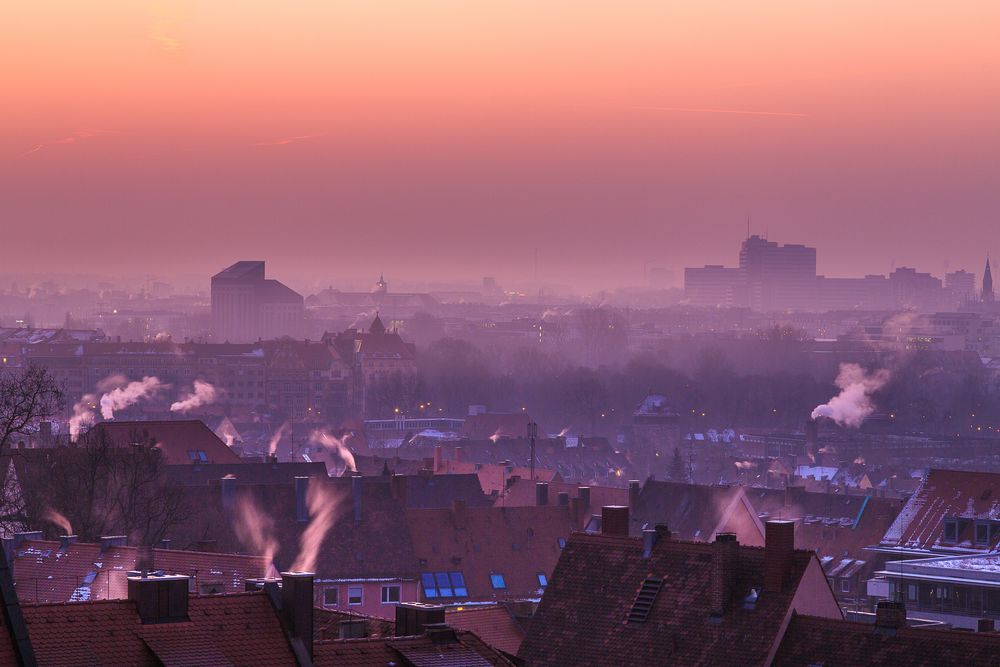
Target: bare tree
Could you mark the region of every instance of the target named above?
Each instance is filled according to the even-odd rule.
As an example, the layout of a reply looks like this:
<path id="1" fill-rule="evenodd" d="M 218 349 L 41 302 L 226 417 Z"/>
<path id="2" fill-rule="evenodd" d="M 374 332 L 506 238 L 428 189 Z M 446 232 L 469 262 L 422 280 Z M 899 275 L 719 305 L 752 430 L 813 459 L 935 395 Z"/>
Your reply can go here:
<path id="1" fill-rule="evenodd" d="M 13 438 L 38 422 L 52 417 L 60 412 L 64 404 L 64 394 L 55 379 L 46 368 L 32 364 L 22 369 L 0 371 L 0 449 L 8 449 L 13 443 Z"/>

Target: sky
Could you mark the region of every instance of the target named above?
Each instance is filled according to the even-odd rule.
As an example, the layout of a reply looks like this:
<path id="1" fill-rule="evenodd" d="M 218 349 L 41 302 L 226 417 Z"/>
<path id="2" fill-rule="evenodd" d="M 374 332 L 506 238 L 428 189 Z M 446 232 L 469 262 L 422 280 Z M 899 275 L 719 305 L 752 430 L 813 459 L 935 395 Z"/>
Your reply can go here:
<path id="1" fill-rule="evenodd" d="M 641 282 L 645 268 L 734 263 L 747 227 L 776 241 L 818 245 L 820 273 L 836 276 L 882 273 L 904 264 L 936 274 L 962 267 L 979 272 L 987 252 L 1000 253 L 1000 55 L 996 40 L 1000 2 L 791 1 L 379 0 L 268 2 L 257 0 L 52 0 L 8 4 L 0 28 L 0 204 L 4 269 L 210 274 L 238 259 L 266 259 L 274 277 L 325 284 L 383 273 L 398 280 L 476 279 L 491 274 L 507 284 L 532 282 L 537 248 L 540 279 L 595 288 Z"/>

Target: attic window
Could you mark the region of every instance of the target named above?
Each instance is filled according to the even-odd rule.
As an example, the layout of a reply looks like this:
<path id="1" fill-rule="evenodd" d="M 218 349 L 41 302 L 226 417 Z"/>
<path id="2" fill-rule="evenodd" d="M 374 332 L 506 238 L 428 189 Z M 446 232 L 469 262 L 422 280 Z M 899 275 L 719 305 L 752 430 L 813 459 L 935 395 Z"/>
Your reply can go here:
<path id="1" fill-rule="evenodd" d="M 468 597 L 468 592 L 463 573 L 458 571 L 450 572 L 422 573 L 421 578 L 425 598 L 429 599 L 459 597 Z"/>
<path id="2" fill-rule="evenodd" d="M 953 543 L 957 541 L 958 537 L 958 523 L 957 519 L 945 519 L 944 526 L 943 541 Z"/>
<path id="3" fill-rule="evenodd" d="M 537 573 L 537 577 L 538 581 L 540 587 L 543 588 L 547 587 L 547 577 L 545 573 Z"/>
<path id="4" fill-rule="evenodd" d="M 506 584 L 504 576 L 502 573 L 491 573 L 490 577 L 491 585 L 495 590 L 501 590 L 506 589 Z"/>
<path id="5" fill-rule="evenodd" d="M 627 620 L 628 624 L 644 623 L 647 619 L 657 596 L 664 582 L 663 578 L 653 578 L 652 577 L 644 580 L 642 585 L 639 590 L 631 608 Z"/>
<path id="6" fill-rule="evenodd" d="M 187 454 L 189 458 L 193 461 L 207 462 L 207 457 L 206 453 L 202 450 L 187 450 Z"/>
<path id="7" fill-rule="evenodd" d="M 566 539 L 561 537 L 557 539 L 557 543 L 560 550 L 565 548 L 566 544 Z"/>

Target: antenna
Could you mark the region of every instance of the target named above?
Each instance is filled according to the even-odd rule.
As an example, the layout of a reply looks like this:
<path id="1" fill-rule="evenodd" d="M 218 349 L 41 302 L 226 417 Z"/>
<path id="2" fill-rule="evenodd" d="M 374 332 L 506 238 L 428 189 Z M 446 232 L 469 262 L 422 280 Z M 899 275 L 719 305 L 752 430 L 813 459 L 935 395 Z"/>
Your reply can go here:
<path id="1" fill-rule="evenodd" d="M 746 238 L 749 239 L 750 235 L 750 216 L 748 213 L 747 218 L 747 233 Z"/>

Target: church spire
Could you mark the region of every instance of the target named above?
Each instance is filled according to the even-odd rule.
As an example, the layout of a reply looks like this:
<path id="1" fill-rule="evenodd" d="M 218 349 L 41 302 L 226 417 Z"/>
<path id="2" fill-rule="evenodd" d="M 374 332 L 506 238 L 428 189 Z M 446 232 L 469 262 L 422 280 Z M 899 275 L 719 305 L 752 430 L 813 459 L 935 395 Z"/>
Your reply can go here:
<path id="1" fill-rule="evenodd" d="M 988 256 L 983 276 L 981 300 L 985 303 L 992 303 L 995 298 L 993 287 L 993 283 L 989 258 Z"/>

